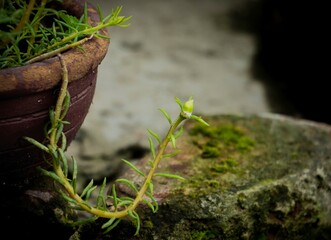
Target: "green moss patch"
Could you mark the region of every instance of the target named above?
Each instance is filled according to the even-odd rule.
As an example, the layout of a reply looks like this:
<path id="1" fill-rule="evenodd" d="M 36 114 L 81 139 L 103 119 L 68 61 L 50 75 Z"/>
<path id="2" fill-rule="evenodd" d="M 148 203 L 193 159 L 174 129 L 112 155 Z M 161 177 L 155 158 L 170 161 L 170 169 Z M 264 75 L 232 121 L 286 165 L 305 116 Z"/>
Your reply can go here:
<path id="1" fill-rule="evenodd" d="M 212 170 L 219 173 L 225 173 L 227 172 L 236 173 L 236 168 L 238 165 L 237 161 L 234 159 L 230 158 L 225 160 L 224 160 L 219 163 L 215 164 L 211 166 L 211 170 Z"/>
<path id="2" fill-rule="evenodd" d="M 202 144 L 197 143 L 202 149 L 202 158 L 214 158 L 220 156 L 224 150 L 235 150 L 241 153 L 244 153 L 252 149 L 255 144 L 255 141 L 247 136 L 243 130 L 233 125 L 228 124 L 226 125 L 217 126 L 211 127 L 207 127 L 200 125 L 195 126 L 189 133 L 193 136 L 201 136 L 205 138 L 206 142 Z"/>
<path id="3" fill-rule="evenodd" d="M 186 172 L 189 176 L 185 182 L 180 186 L 178 190 L 183 190 L 187 193 L 191 190 L 202 195 L 214 191 L 225 191 L 234 179 L 240 178 L 244 172 L 242 165 L 243 161 L 249 161 L 250 157 L 247 157 L 256 144 L 254 139 L 247 134 L 248 130 L 243 127 L 238 127 L 230 123 L 220 124 L 207 127 L 197 124 L 191 127 L 188 132 L 191 140 L 198 151 L 195 160 L 190 163 L 191 167 L 187 168 Z"/>
<path id="4" fill-rule="evenodd" d="M 191 236 L 192 240 L 205 240 L 216 239 L 217 235 L 211 231 L 208 230 L 204 231 L 200 231 L 194 230 L 193 232 L 192 230 Z"/>

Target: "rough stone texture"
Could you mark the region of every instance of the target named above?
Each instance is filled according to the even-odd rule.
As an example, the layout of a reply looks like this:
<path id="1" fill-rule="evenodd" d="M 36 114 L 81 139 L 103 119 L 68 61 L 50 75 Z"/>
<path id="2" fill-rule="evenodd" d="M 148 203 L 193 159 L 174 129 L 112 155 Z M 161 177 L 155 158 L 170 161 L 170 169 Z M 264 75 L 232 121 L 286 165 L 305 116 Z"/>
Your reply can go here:
<path id="1" fill-rule="evenodd" d="M 277 115 L 220 115 L 205 117 L 212 127 L 204 128 L 190 121 L 185 123 L 185 135 L 178 142 L 178 148 L 182 150 L 180 154 L 173 158 L 164 160 L 160 167 L 160 172 L 176 173 L 187 179 L 183 182 L 174 179 L 156 178 L 154 182 L 155 195 L 159 203 L 159 211 L 154 215 L 149 209 L 142 207 L 139 211 L 143 222 L 139 237 L 133 237 L 135 229 L 130 223 L 124 221 L 112 234 L 111 239 L 303 239 L 330 239 L 331 235 L 331 161 L 330 157 L 331 147 L 331 126 L 292 119 Z M 128 170 L 124 176 L 133 179 L 139 184 L 142 180 Z M 139 162 L 141 169 L 146 169 L 148 157 Z M 130 193 L 123 186 L 120 191 Z M 99 239 L 109 239 L 109 235 Z"/>

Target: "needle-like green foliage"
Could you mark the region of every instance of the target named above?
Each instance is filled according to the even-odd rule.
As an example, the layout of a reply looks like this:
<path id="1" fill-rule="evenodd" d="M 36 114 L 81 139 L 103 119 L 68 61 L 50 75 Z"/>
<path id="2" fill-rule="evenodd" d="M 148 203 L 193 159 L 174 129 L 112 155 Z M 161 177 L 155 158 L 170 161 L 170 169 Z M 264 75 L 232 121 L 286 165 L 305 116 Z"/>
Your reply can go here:
<path id="1" fill-rule="evenodd" d="M 49 115 L 49 122 L 44 129 L 47 142 L 42 143 L 28 137 L 24 138 L 38 148 L 45 152 L 49 157 L 44 159 L 52 166 L 51 170 L 39 169 L 46 175 L 62 186 L 63 190 L 57 189 L 61 195 L 74 210 L 87 212 L 91 217 L 84 219 L 78 219 L 73 225 L 82 224 L 102 218 L 107 219 L 101 227 L 105 234 L 117 226 L 123 218 L 130 219 L 136 228 L 136 236 L 141 228 L 141 221 L 137 211 L 138 204 L 146 204 L 155 213 L 158 209 L 158 203 L 154 197 L 154 188 L 153 181 L 154 177 L 165 177 L 186 180 L 180 176 L 170 173 L 160 173 L 156 171 L 161 160 L 177 155 L 179 151 L 176 145 L 176 141 L 181 135 L 183 131 L 182 122 L 188 119 L 194 119 L 203 124 L 208 125 L 202 118 L 193 114 L 193 98 L 189 98 L 184 104 L 180 99 L 174 98 L 180 109 L 178 116 L 174 121 L 164 109 L 159 109 L 170 125 L 167 135 L 163 138 L 150 129 L 147 130 L 149 134 L 148 140 L 150 145 L 151 157 L 149 161 L 149 169 L 146 174 L 129 161 L 124 159 L 122 161 L 143 179 L 143 183 L 139 186 L 131 180 L 122 178 L 116 180 L 112 186 L 110 195 L 105 194 L 107 181 L 105 177 L 101 186 L 95 185 L 93 179 L 87 185 L 82 192 L 78 193 L 76 187 L 78 172 L 76 160 L 72 157 L 71 177 L 69 174 L 68 160 L 65 154 L 67 147 L 66 137 L 63 131 L 65 125 L 70 123 L 64 119 L 70 107 L 70 97 L 67 90 L 68 84 L 68 70 L 60 52 L 73 47 L 79 47 L 81 43 L 93 37 L 107 37 L 100 34 L 98 30 L 110 26 L 120 26 L 125 27 L 130 17 L 119 16 L 122 7 L 116 8 L 109 16 L 103 17 L 99 8 L 98 12 L 102 21 L 96 26 L 89 26 L 86 5 L 84 15 L 79 19 L 66 13 L 62 10 L 56 10 L 49 6 L 56 0 L 42 0 L 37 2 L 41 5 L 36 5 L 35 0 L 25 1 L 26 0 L 6 1 L 0 0 L 0 51 L 1 55 L 0 62 L 0 67 L 4 68 L 26 64 L 56 55 L 59 57 L 63 71 L 63 79 L 56 105 L 50 108 Z M 126 185 L 134 192 L 134 196 L 118 196 L 117 191 L 117 183 Z M 92 203 L 91 199 L 93 192 L 98 190 L 97 201 Z M 165 154 L 165 149 L 170 142 L 174 151 Z M 111 203 L 111 208 L 106 204 Z"/>
<path id="2" fill-rule="evenodd" d="M 147 173 L 144 173 L 133 164 L 127 160 L 123 160 L 137 175 L 144 179 L 143 185 L 139 186 L 134 182 L 128 179 L 120 178 L 116 180 L 111 189 L 111 195 L 105 196 L 104 192 L 106 184 L 106 178 L 103 182 L 99 189 L 96 206 L 89 202 L 92 194 L 98 187 L 94 183 L 93 178 L 80 194 L 76 192 L 77 170 L 77 166 L 75 161 L 73 161 L 73 171 L 71 179 L 68 175 L 68 162 L 64 153 L 65 134 L 63 132 L 63 123 L 68 124 L 65 120 L 65 114 L 69 109 L 67 86 L 68 83 L 66 66 L 60 54 L 59 56 L 63 69 L 63 81 L 55 109 L 50 111 L 50 124 L 47 125 L 46 136 L 49 141 L 47 145 L 40 143 L 33 139 L 26 137 L 28 141 L 51 156 L 51 163 L 53 170 L 49 171 L 42 169 L 43 173 L 52 178 L 58 183 L 62 185 L 66 192 L 61 192 L 63 197 L 73 208 L 90 213 L 94 218 L 86 219 L 89 221 L 99 218 L 106 218 L 110 219 L 104 223 L 102 227 L 106 233 L 113 229 L 124 218 L 129 218 L 136 228 L 136 234 L 138 234 L 141 226 L 140 218 L 136 210 L 139 204 L 146 204 L 155 213 L 158 209 L 158 203 L 153 196 L 154 192 L 153 177 L 161 177 L 174 178 L 180 180 L 186 180 L 178 175 L 170 173 L 161 173 L 157 172 L 157 168 L 161 160 L 177 155 L 179 151 L 176 146 L 176 141 L 183 131 L 181 123 L 187 119 L 194 119 L 204 124 L 209 125 L 200 118 L 192 114 L 193 108 L 193 99 L 191 98 L 183 104 L 177 97 L 176 100 L 180 108 L 180 113 L 175 121 L 171 120 L 168 114 L 163 110 L 161 111 L 167 120 L 170 126 L 167 134 L 163 139 L 150 129 L 148 129 L 151 152 L 151 159 L 149 162 L 150 167 Z M 135 197 L 119 196 L 116 191 L 116 183 L 124 184 L 131 189 Z M 164 153 L 168 143 L 172 143 L 173 152 L 168 153 Z M 112 203 L 112 207 L 107 208 L 106 203 L 106 199 Z M 154 141 L 159 145 L 155 151 Z M 79 219 L 78 223 L 85 222 Z"/>
<path id="3" fill-rule="evenodd" d="M 0 5 L 0 69 L 19 66 L 48 58 L 73 47 L 79 47 L 84 42 L 93 37 L 109 38 L 108 36 L 101 34 L 99 30 L 111 26 L 117 26 L 124 27 L 128 26 L 129 17 L 119 16 L 123 7 L 116 7 L 108 16 L 103 17 L 98 7 L 99 16 L 101 20 L 96 26 L 92 26 L 88 21 L 88 12 L 86 3 L 84 14 L 79 18 L 71 15 L 64 10 L 57 7 L 60 0 L 17 0 L 13 1 L 5 0 L 1 0 Z"/>

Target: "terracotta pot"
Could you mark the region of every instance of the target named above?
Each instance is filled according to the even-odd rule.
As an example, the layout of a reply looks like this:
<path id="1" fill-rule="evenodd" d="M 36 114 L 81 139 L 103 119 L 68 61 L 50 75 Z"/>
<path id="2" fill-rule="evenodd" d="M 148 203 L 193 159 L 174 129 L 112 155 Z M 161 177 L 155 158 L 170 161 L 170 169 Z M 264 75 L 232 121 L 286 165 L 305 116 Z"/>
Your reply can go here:
<path id="1" fill-rule="evenodd" d="M 0 179 L 4 184 L 6 181 L 27 179 L 36 174 L 36 167 L 41 166 L 47 168 L 41 151 L 23 139 L 24 136 L 28 136 L 42 142 L 45 137 L 43 129 L 49 118 L 48 114 L 50 107 L 55 105 L 59 89 L 62 79 L 62 72 L 60 62 L 58 57 L 54 57 L 43 61 L 24 66 L 0 70 Z M 68 67 L 69 81 L 69 90 L 71 97 L 71 106 L 66 118 L 71 124 L 66 126 L 64 130 L 69 144 L 74 139 L 75 135 L 81 126 L 87 114 L 94 95 L 96 83 L 98 66 L 105 56 L 108 50 L 109 40 L 98 38 L 93 38 L 83 44 L 84 52 L 76 48 L 63 53 L 63 58 Z M 84 1 L 75 0 L 71 1 L 64 1 L 63 6 L 68 12 L 78 17 L 82 15 L 84 10 Z M 89 19 L 93 25 L 100 20 L 95 7 L 89 4 L 88 11 L 89 15 Z M 106 30 L 102 34 L 107 34 Z"/>

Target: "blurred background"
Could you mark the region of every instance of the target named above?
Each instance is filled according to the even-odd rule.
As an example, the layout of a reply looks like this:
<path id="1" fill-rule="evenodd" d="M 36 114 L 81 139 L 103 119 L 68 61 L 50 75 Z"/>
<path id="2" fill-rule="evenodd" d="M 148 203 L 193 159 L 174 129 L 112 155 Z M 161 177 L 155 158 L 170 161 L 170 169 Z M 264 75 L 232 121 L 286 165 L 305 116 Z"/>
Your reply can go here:
<path id="1" fill-rule="evenodd" d="M 163 108 L 174 118 L 179 111 L 173 97 L 178 97 L 184 101 L 192 95 L 195 100 L 195 114 L 233 114 L 277 113 L 327 123 L 331 122 L 329 111 L 329 92 L 328 83 L 330 76 L 328 69 L 329 58 L 328 33 L 330 28 L 326 4 L 319 1 L 276 0 L 113 0 L 90 1 L 95 5 L 99 4 L 104 15 L 110 14 L 112 8 L 122 6 L 122 16 L 132 16 L 131 25 L 127 28 L 114 27 L 109 29 L 111 40 L 108 53 L 99 68 L 97 88 L 89 113 L 79 133 L 68 152 L 78 158 L 85 176 L 96 178 L 100 175 L 107 176 L 117 171 L 120 158 L 139 158 L 148 152 L 147 127 L 162 136 L 167 130 L 168 124 L 158 109 Z"/>

